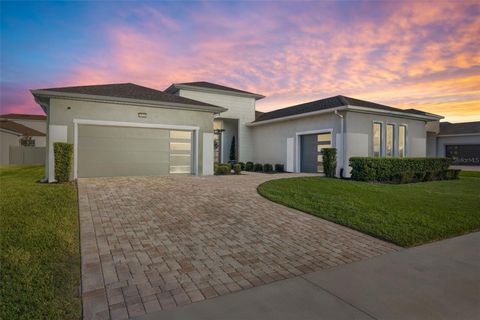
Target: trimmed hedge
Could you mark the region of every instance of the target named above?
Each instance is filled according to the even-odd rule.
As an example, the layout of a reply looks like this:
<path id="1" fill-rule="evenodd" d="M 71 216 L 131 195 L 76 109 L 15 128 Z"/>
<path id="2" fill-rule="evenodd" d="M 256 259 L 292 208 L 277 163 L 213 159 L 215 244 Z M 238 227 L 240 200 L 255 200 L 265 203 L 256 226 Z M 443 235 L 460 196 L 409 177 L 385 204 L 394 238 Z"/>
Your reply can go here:
<path id="1" fill-rule="evenodd" d="M 337 152 L 336 148 L 323 148 L 321 151 L 322 158 L 324 171 L 326 177 L 335 177 L 336 171 L 337 162 L 336 161 L 336 156 Z"/>
<path id="2" fill-rule="evenodd" d="M 350 157 L 351 175 L 352 180 L 365 181 L 390 182 L 402 183 L 437 180 L 450 179 L 457 179 L 459 173 L 455 170 L 447 170 L 453 161 L 449 158 L 382 158 L 360 157 Z"/>
<path id="3" fill-rule="evenodd" d="M 239 162 L 237 163 L 241 166 L 241 170 L 244 171 L 245 169 L 245 163 L 241 162 Z"/>
<path id="4" fill-rule="evenodd" d="M 270 164 L 264 164 L 263 167 L 263 172 L 268 173 L 273 172 L 273 166 Z"/>
<path id="5" fill-rule="evenodd" d="M 237 175 L 241 173 L 241 165 L 239 164 L 234 164 L 233 167 L 234 174 L 238 174 Z"/>
<path id="6" fill-rule="evenodd" d="M 68 182 L 70 179 L 73 157 L 73 144 L 61 142 L 54 142 L 54 158 L 55 176 L 56 182 L 61 183 Z"/>
<path id="7" fill-rule="evenodd" d="M 228 164 L 220 164 L 215 166 L 215 174 L 219 175 L 223 175 L 230 174 L 231 172 L 231 166 Z"/>
<path id="8" fill-rule="evenodd" d="M 253 167 L 253 171 L 258 172 L 262 172 L 263 170 L 263 165 L 259 163 L 255 163 Z"/>
<path id="9" fill-rule="evenodd" d="M 275 164 L 275 172 L 280 172 L 278 173 L 284 172 L 284 165 L 282 164 Z"/>
<path id="10" fill-rule="evenodd" d="M 249 161 L 250 162 L 246 162 L 245 166 L 245 170 L 248 171 L 253 171 L 254 165 L 254 163 Z"/>

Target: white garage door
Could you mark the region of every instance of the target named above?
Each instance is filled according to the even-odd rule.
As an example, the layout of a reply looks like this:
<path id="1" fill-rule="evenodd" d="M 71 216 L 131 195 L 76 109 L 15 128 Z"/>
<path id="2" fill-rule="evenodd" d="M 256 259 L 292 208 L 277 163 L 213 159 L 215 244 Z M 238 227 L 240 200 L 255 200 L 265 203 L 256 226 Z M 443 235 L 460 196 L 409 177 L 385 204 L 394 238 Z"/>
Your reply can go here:
<path id="1" fill-rule="evenodd" d="M 122 127 L 93 125 L 78 125 L 78 177 L 127 176 L 166 175 L 179 173 L 188 174 L 192 173 L 192 132 L 150 128 Z"/>

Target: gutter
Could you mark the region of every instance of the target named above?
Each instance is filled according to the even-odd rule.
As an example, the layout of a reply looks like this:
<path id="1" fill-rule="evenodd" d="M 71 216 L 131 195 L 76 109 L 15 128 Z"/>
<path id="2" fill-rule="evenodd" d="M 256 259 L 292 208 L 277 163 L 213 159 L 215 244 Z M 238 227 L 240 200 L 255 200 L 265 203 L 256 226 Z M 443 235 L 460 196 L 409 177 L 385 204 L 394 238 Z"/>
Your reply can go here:
<path id="1" fill-rule="evenodd" d="M 127 104 L 131 105 L 151 107 L 176 109 L 196 111 L 202 111 L 206 112 L 219 113 L 227 111 L 229 109 L 218 106 L 199 105 L 157 101 L 126 98 L 95 95 L 81 94 L 67 93 L 43 90 L 30 90 L 37 102 L 43 107 L 36 98 L 61 98 L 71 100 L 89 101 L 98 102 L 105 102 L 117 104 Z"/>
<path id="2" fill-rule="evenodd" d="M 341 147 L 342 152 L 341 157 L 342 161 L 340 169 L 340 177 L 343 178 L 343 176 L 345 169 L 345 153 L 346 155 L 345 148 L 345 140 L 344 135 L 345 137 L 344 130 L 344 115 L 339 114 L 337 109 L 336 111 L 335 109 L 334 114 L 339 117 L 340 117 L 341 121 L 341 139 L 342 149 Z"/>

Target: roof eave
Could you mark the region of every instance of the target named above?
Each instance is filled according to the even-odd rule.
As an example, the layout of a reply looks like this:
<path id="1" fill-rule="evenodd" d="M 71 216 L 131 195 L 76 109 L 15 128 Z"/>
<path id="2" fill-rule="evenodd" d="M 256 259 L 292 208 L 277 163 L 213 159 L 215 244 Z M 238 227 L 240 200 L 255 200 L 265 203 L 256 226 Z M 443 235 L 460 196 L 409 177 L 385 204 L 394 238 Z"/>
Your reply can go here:
<path id="1" fill-rule="evenodd" d="M 432 115 L 423 115 L 401 111 L 396 111 L 386 110 L 371 108 L 356 106 L 352 105 L 348 105 L 347 110 L 363 112 L 368 113 L 377 113 L 390 115 L 394 115 L 400 117 L 416 119 L 432 121 L 438 121 L 445 118 L 443 116 L 431 114 Z"/>
<path id="2" fill-rule="evenodd" d="M 182 84 L 173 84 L 164 91 L 170 93 L 175 93 L 180 90 L 182 89 L 201 92 L 208 92 L 213 93 L 230 95 L 234 96 L 249 97 L 256 99 L 254 100 L 259 100 L 265 98 L 265 96 L 253 93 L 240 92 L 225 90 L 215 89 L 197 86 L 193 86 Z"/>
<path id="3" fill-rule="evenodd" d="M 60 92 L 48 90 L 30 90 L 35 98 L 36 102 L 40 104 L 45 111 L 46 111 L 43 105 L 39 101 L 40 98 L 63 98 L 75 100 L 84 100 L 100 102 L 105 102 L 125 104 L 132 104 L 153 107 L 179 109 L 195 111 L 201 111 L 206 112 L 219 113 L 227 111 L 229 109 L 218 106 L 210 106 L 202 105 L 177 103 L 158 101 L 126 98 L 95 95 L 71 93 Z"/>
<path id="4" fill-rule="evenodd" d="M 345 110 L 347 106 L 342 106 L 338 107 L 332 108 L 327 109 L 314 111 L 288 116 L 281 117 L 265 120 L 255 121 L 247 124 L 247 126 L 251 126 L 251 127 L 278 122 L 292 120 L 305 117 L 312 116 L 329 113 L 334 113 L 332 112 L 338 111 Z"/>

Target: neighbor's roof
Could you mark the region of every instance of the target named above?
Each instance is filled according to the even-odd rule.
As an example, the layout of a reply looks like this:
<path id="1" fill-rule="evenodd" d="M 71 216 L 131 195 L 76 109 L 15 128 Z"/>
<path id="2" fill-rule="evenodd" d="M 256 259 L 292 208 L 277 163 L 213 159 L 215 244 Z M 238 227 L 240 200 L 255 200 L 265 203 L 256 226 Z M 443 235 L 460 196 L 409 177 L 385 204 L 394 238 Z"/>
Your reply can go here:
<path id="1" fill-rule="evenodd" d="M 183 87 L 195 87 L 208 89 L 212 90 L 216 90 L 236 93 L 238 94 L 249 95 L 253 96 L 257 99 L 261 99 L 265 97 L 265 96 L 258 94 L 238 89 L 217 84 L 204 81 L 198 82 L 175 83 L 164 91 L 174 93 Z"/>
<path id="2" fill-rule="evenodd" d="M 2 119 L 1 121 L 0 119 L 0 129 L 4 129 L 10 131 L 26 136 L 45 136 L 45 134 L 41 132 L 23 125 L 12 121 Z"/>
<path id="3" fill-rule="evenodd" d="M 46 116 L 45 115 L 25 114 L 21 114 L 9 113 L 11 114 L 6 114 L 0 115 L 0 119 L 8 119 L 27 120 L 46 120 Z"/>
<path id="4" fill-rule="evenodd" d="M 439 135 L 445 135 L 468 134 L 480 134 L 480 120 L 475 122 L 454 123 L 446 122 L 440 122 L 440 130 Z"/>
<path id="5" fill-rule="evenodd" d="M 179 104 L 199 106 L 221 108 L 217 106 L 171 94 L 158 90 L 131 83 L 120 83 L 116 84 L 109 84 L 97 85 L 79 86 L 67 87 L 51 88 L 32 90 L 32 94 L 55 93 L 66 93 L 96 96 L 119 98 L 141 100 Z"/>
<path id="6" fill-rule="evenodd" d="M 307 113 L 331 109 L 344 106 L 353 106 L 379 110 L 384 111 L 399 112 L 408 115 L 418 115 L 443 118 L 440 116 L 414 109 L 410 109 L 406 110 L 392 107 L 367 101 L 344 96 L 342 95 L 336 96 L 292 106 L 264 113 L 255 120 L 254 123 L 270 120 Z"/>

